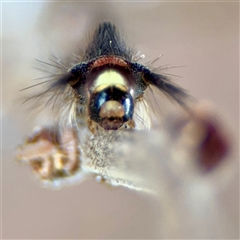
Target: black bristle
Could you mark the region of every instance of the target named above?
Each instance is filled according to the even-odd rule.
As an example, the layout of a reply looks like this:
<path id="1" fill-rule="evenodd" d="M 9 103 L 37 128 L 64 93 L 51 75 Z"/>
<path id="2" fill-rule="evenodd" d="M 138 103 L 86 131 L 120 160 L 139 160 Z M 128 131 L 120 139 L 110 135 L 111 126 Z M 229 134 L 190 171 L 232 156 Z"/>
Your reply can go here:
<path id="1" fill-rule="evenodd" d="M 115 25 L 110 22 L 103 22 L 96 28 L 91 40 L 86 49 L 85 54 L 84 61 L 88 61 L 103 55 L 113 55 L 125 58 L 127 60 L 131 60 L 132 57 L 130 52 L 127 48 L 124 41 L 123 40 L 120 36 L 119 33 L 116 28 Z"/>

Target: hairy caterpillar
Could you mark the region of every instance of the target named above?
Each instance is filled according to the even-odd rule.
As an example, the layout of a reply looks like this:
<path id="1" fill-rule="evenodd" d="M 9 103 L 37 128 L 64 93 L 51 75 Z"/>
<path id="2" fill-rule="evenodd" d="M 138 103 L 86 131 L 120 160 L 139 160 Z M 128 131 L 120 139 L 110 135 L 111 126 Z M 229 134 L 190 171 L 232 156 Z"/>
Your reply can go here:
<path id="1" fill-rule="evenodd" d="M 142 186 L 136 186 L 135 181 L 124 176 L 114 176 L 111 172 L 112 167 L 117 160 L 113 148 L 116 142 L 131 138 L 131 134 L 138 130 L 151 130 L 151 114 L 154 110 L 144 93 L 154 86 L 156 94 L 161 92 L 187 110 L 188 117 L 178 119 L 177 123 L 172 123 L 171 128 L 178 137 L 190 138 L 196 143 L 188 153 L 190 159 L 197 152 L 199 161 L 206 170 L 212 169 L 226 153 L 228 149 L 227 143 L 209 119 L 201 119 L 200 114 L 196 114 L 188 105 L 189 96 L 182 88 L 177 86 L 164 75 L 157 73 L 156 69 L 151 69 L 139 63 L 140 58 L 135 54 L 133 50 L 129 49 L 121 37 L 114 24 L 107 22 L 103 22 L 95 29 L 92 39 L 81 56 L 77 56 L 77 62 L 71 66 L 67 66 L 55 58 L 51 64 L 61 71 L 52 75 L 46 82 L 46 90 L 33 98 L 38 100 L 48 95 L 47 101 L 56 107 L 60 120 L 58 125 L 38 127 L 18 150 L 16 159 L 31 165 L 32 169 L 41 180 L 48 185 L 57 186 L 67 183 L 72 183 L 89 175 L 95 175 L 99 181 L 107 182 L 113 185 L 121 185 L 137 189 Z M 176 142 L 177 146 L 186 147 L 186 143 Z M 193 126 L 194 131 L 190 134 L 187 126 Z M 195 131 L 199 128 L 203 129 L 195 135 Z M 168 136 L 168 132 L 163 132 L 163 136 Z M 170 137 L 173 144 L 175 141 Z"/>

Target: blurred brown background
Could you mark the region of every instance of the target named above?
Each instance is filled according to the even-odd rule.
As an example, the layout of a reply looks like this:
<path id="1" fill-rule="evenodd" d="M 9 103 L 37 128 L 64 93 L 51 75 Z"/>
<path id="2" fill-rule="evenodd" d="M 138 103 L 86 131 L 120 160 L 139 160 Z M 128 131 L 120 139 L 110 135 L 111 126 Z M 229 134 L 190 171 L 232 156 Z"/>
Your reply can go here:
<path id="1" fill-rule="evenodd" d="M 190 94 L 199 99 L 208 99 L 215 105 L 229 131 L 233 145 L 233 151 L 228 160 L 233 162 L 238 170 L 239 126 L 239 3 L 227 2 L 187 2 L 183 3 L 151 2 L 131 2 L 113 3 L 108 2 L 90 3 L 54 2 L 50 3 L 4 2 L 2 6 L 2 74 L 3 128 L 2 139 L 3 147 L 2 170 L 2 226 L 4 239 L 47 239 L 116 238 L 161 238 L 158 204 L 149 197 L 122 188 L 110 189 L 103 185 L 97 184 L 94 180 L 85 182 L 80 185 L 64 188 L 59 191 L 54 191 L 40 188 L 37 182 L 32 180 L 29 168 L 18 167 L 14 161 L 13 153 L 15 148 L 31 131 L 35 124 L 33 118 L 19 100 L 25 93 L 18 90 L 32 84 L 31 80 L 40 74 L 32 68 L 34 64 L 34 58 L 47 59 L 48 54 L 53 53 L 59 56 L 65 56 L 84 46 L 86 37 L 93 26 L 102 20 L 110 20 L 116 23 L 126 39 L 127 43 L 144 53 L 150 61 L 161 54 L 165 56 L 159 61 L 159 65 L 169 64 L 175 66 L 184 65 L 185 67 L 171 70 L 171 73 L 182 76 L 182 78 L 176 78 L 177 83 L 189 90 Z M 232 231 L 222 238 L 238 238 L 239 210 L 239 192 L 238 173 L 235 173 L 228 184 L 219 195 L 225 213 L 230 216 Z M 174 236 L 169 233 L 171 238 L 186 238 L 193 235 L 180 232 Z"/>

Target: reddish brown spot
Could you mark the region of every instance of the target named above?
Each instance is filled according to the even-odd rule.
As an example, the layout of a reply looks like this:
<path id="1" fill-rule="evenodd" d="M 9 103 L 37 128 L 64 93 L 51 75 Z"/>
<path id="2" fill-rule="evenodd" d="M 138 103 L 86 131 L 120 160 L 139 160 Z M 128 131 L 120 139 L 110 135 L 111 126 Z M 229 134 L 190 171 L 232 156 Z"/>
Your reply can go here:
<path id="1" fill-rule="evenodd" d="M 123 67 L 128 67 L 128 63 L 124 60 L 121 58 L 113 56 L 106 56 L 99 58 L 94 61 L 93 62 L 91 66 L 92 69 L 98 67 L 109 64 L 113 65 L 117 65 Z"/>
<path id="2" fill-rule="evenodd" d="M 208 121 L 203 121 L 203 125 L 205 126 L 206 130 L 206 134 L 201 144 L 200 143 L 199 152 L 200 156 L 199 157 L 199 162 L 205 171 L 209 171 L 215 168 L 223 159 L 227 154 L 229 151 L 229 144 L 227 139 L 222 132 L 220 128 L 221 127 L 218 127 L 216 123 Z"/>

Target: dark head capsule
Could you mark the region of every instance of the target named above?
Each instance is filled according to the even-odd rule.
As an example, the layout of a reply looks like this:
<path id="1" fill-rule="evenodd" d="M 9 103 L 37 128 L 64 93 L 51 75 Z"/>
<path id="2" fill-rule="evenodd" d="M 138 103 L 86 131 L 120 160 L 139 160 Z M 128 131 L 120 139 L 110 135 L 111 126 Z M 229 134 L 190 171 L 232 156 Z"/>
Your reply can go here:
<path id="1" fill-rule="evenodd" d="M 124 86 L 120 85 L 111 85 L 104 88 L 101 86 L 97 87 L 91 95 L 89 104 L 88 109 L 90 118 L 97 123 L 106 130 L 116 130 L 120 128 L 124 123 L 132 119 L 133 115 L 134 105 L 133 99 L 131 95 Z"/>

